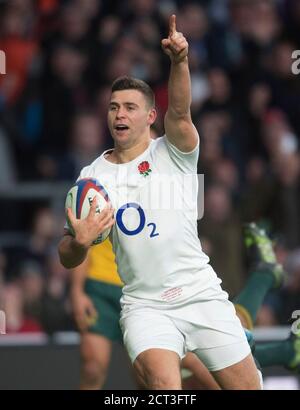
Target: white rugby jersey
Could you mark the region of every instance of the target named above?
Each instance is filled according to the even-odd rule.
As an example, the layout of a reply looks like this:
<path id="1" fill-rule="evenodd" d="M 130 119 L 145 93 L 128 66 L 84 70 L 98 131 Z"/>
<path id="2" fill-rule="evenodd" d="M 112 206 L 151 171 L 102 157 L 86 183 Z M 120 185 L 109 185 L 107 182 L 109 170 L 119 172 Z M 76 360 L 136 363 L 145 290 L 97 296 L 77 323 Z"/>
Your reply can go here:
<path id="1" fill-rule="evenodd" d="M 197 293 L 203 292 L 220 281 L 208 263 L 209 259 L 202 250 L 197 233 L 197 165 L 199 146 L 190 153 L 182 153 L 163 136 L 151 142 L 148 148 L 134 160 L 124 164 L 113 164 L 105 158 L 106 151 L 91 164 L 82 170 L 79 178 L 97 178 L 107 192 L 115 210 L 116 223 L 111 232 L 111 239 L 116 257 L 119 275 L 124 283 L 122 305 L 134 302 L 145 305 L 155 303 L 172 305 L 184 302 Z"/>

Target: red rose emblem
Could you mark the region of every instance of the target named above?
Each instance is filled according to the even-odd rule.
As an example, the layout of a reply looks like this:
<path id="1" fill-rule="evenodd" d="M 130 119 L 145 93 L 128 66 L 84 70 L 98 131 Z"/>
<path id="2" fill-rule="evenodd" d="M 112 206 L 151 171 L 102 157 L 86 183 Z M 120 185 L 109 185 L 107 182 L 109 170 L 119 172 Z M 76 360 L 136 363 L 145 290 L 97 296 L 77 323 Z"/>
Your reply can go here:
<path id="1" fill-rule="evenodd" d="M 142 173 L 143 173 L 149 170 L 150 166 L 148 162 L 147 161 L 143 161 L 143 162 L 139 164 L 138 168 L 141 174 Z"/>
<path id="2" fill-rule="evenodd" d="M 141 174 L 145 176 L 149 175 L 150 171 L 151 173 L 150 165 L 148 161 L 144 161 L 142 162 L 138 165 L 138 169 L 140 173 Z"/>

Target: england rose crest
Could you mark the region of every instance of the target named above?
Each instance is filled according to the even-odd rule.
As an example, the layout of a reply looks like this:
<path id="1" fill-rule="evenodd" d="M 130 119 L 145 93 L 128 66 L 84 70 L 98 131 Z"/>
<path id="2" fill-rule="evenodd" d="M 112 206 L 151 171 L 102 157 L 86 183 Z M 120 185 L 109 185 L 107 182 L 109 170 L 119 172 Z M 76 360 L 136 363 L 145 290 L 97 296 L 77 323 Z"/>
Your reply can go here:
<path id="1" fill-rule="evenodd" d="M 152 173 L 151 167 L 150 169 L 150 165 L 148 161 L 144 161 L 142 162 L 138 165 L 138 169 L 141 175 L 145 176 L 144 177 L 148 176 L 151 171 Z"/>

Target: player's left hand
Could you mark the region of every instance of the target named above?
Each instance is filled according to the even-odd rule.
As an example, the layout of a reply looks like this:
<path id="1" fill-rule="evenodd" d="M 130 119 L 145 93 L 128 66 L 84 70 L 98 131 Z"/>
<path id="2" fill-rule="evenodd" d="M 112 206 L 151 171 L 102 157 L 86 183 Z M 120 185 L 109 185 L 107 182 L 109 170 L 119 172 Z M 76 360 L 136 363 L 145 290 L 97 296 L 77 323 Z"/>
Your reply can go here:
<path id="1" fill-rule="evenodd" d="M 171 15 L 169 22 L 169 35 L 167 39 L 163 39 L 161 42 L 162 47 L 164 51 L 170 58 L 172 62 L 177 63 L 181 62 L 187 57 L 188 53 L 188 43 L 182 33 L 176 31 L 176 15 Z"/>
<path id="2" fill-rule="evenodd" d="M 98 314 L 92 301 L 84 291 L 80 289 L 71 289 L 70 296 L 71 294 L 71 302 L 75 321 L 77 325 L 79 330 L 82 332 L 86 331 L 90 325 L 94 324 L 97 318 Z"/>

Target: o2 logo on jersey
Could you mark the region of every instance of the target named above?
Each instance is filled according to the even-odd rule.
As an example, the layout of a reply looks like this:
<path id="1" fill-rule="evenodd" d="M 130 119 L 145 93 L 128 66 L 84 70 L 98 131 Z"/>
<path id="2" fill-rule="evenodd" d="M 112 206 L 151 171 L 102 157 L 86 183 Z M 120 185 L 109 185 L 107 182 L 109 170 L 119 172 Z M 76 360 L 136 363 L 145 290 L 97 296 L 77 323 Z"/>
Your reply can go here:
<path id="1" fill-rule="evenodd" d="M 151 222 L 146 225 L 146 218 L 144 210 L 143 210 L 139 204 L 132 202 L 131 203 L 127 203 L 120 207 L 117 212 L 116 215 L 116 221 L 119 228 L 124 234 L 131 236 L 139 234 L 143 229 L 144 229 L 145 225 L 150 228 L 149 236 L 152 238 L 158 236 L 159 236 L 159 234 L 156 230 L 156 224 L 152 222 Z M 140 220 L 139 224 L 137 228 L 133 230 L 129 230 L 124 224 L 123 219 L 124 212 L 130 208 L 135 209 L 139 216 L 139 220 Z"/>

